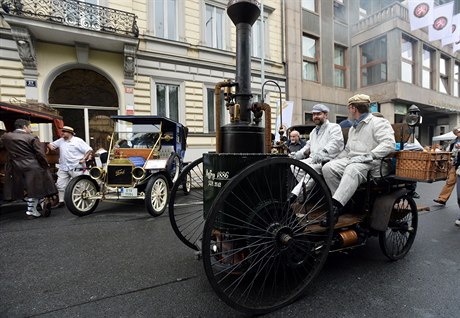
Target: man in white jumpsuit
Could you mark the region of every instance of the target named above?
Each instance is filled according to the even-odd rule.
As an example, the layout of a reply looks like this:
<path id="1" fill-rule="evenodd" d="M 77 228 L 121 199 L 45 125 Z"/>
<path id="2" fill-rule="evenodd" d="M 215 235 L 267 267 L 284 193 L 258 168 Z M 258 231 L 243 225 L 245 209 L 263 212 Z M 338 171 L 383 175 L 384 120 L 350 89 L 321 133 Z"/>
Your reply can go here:
<path id="1" fill-rule="evenodd" d="M 360 184 L 366 181 L 369 170 L 373 176 L 380 177 L 380 169 L 381 159 L 395 150 L 395 141 L 394 132 L 389 121 L 383 118 L 376 117 L 369 113 L 370 99 L 369 95 L 358 94 L 348 99 L 348 108 L 354 125 L 349 130 L 348 140 L 344 150 L 338 155 L 336 159 L 325 164 L 322 169 L 323 176 L 331 192 L 334 205 L 334 216 L 336 221 L 344 206 L 354 194 Z"/>
<path id="2" fill-rule="evenodd" d="M 314 169 L 317 173 L 321 174 L 322 162 L 328 161 L 336 157 L 344 148 L 344 141 L 341 128 L 339 124 L 329 122 L 328 118 L 329 108 L 322 104 L 315 104 L 312 109 L 312 114 L 313 120 L 316 126 L 309 135 L 309 139 L 304 147 L 290 156 L 296 159 L 304 159 L 302 161 Z M 303 170 L 298 172 L 294 171 L 293 172 L 299 182 L 291 192 L 289 199 L 291 203 L 298 197 L 302 189 L 302 185 L 305 184 L 308 191 L 313 185 L 313 180 L 307 176 L 306 178 Z"/>

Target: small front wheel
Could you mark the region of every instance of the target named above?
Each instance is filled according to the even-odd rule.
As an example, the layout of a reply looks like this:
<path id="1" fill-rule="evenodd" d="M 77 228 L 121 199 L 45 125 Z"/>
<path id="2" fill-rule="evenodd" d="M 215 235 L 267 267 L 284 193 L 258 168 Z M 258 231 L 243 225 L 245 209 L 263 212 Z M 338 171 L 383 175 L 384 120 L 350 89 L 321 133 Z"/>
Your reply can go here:
<path id="1" fill-rule="evenodd" d="M 100 199 L 95 199 L 93 198 L 99 190 L 97 183 L 88 176 L 83 175 L 74 178 L 70 181 L 66 188 L 64 196 L 64 200 L 67 207 L 71 213 L 77 216 L 85 216 L 91 214 L 97 207 Z"/>
<path id="2" fill-rule="evenodd" d="M 146 188 L 145 201 L 146 207 L 150 215 L 156 217 L 162 215 L 165 211 L 168 200 L 168 195 L 169 189 L 168 182 L 165 176 L 160 174 L 152 177 L 149 181 Z"/>
<path id="3" fill-rule="evenodd" d="M 387 229 L 379 233 L 379 243 L 383 254 L 391 260 L 397 260 L 403 258 L 409 251 L 414 241 L 416 235 L 418 224 L 418 214 L 416 204 L 412 197 L 404 195 L 395 200 Z"/>

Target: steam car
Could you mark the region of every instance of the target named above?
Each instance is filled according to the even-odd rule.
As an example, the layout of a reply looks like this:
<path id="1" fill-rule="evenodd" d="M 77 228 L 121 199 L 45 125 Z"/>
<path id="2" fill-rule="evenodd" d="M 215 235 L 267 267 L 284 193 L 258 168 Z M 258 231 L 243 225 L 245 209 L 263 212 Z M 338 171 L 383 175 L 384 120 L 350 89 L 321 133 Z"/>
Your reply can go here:
<path id="1" fill-rule="evenodd" d="M 171 187 L 177 179 L 184 164 L 183 160 L 185 155 L 187 128 L 181 124 L 161 116 L 111 116 L 115 123 L 115 130 L 110 138 L 110 147 L 106 154 L 100 154 L 99 165 L 93 167 L 89 170 L 89 174 L 84 174 L 71 180 L 66 189 L 64 201 L 69 211 L 78 216 L 84 216 L 93 213 L 97 207 L 100 200 L 125 200 L 140 199 L 144 200 L 148 213 L 155 217 L 160 215 L 165 211 Z M 188 190 L 184 181 L 184 191 Z"/>

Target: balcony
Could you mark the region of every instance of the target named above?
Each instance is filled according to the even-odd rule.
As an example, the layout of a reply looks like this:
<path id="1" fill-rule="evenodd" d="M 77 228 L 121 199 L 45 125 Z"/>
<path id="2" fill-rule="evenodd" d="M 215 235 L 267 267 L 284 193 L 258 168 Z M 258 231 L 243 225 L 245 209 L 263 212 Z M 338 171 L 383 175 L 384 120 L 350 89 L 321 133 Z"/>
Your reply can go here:
<path id="1" fill-rule="evenodd" d="M 357 23 L 352 26 L 351 30 L 351 34 L 356 34 L 360 32 L 368 30 L 373 27 L 378 26 L 387 21 L 390 21 L 394 19 L 399 19 L 405 22 L 409 22 L 409 13 L 406 7 L 399 3 L 394 3 L 377 12 L 362 19 Z"/>
<path id="2" fill-rule="evenodd" d="M 136 21 L 136 14 L 74 0 L 0 0 L 4 19 L 11 26 L 26 27 L 36 39 L 55 43 L 72 45 L 77 42 L 87 43 L 94 48 L 112 51 L 121 51 L 124 44 L 137 44 L 139 31 Z"/>

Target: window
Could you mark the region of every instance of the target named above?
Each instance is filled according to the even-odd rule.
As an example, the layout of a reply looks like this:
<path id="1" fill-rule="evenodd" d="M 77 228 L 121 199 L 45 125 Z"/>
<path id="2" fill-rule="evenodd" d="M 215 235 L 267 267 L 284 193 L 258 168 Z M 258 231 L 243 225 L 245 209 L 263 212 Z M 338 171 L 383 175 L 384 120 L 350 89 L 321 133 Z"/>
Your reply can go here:
<path id="1" fill-rule="evenodd" d="M 225 37 L 224 27 L 225 19 L 225 10 L 212 5 L 206 4 L 205 24 L 205 28 L 206 44 L 207 46 L 219 49 L 224 49 Z"/>
<path id="2" fill-rule="evenodd" d="M 450 93 L 449 84 L 449 79 L 448 75 L 449 69 L 449 62 L 447 58 L 445 57 L 441 57 L 440 60 L 440 68 L 439 87 L 439 91 L 442 93 L 448 94 Z"/>
<path id="3" fill-rule="evenodd" d="M 424 48 L 423 51 L 423 55 L 422 60 L 423 58 L 422 67 L 422 87 L 430 89 L 432 88 L 432 52 L 426 48 Z"/>
<path id="4" fill-rule="evenodd" d="M 314 124 L 313 117 L 314 116 L 310 113 L 304 113 L 304 124 Z"/>
<path id="5" fill-rule="evenodd" d="M 457 97 L 460 97 L 459 93 L 460 89 L 460 65 L 459 63 L 455 63 L 454 68 L 454 80 L 453 95 Z"/>
<path id="6" fill-rule="evenodd" d="M 334 0 L 334 15 L 335 19 L 340 20 L 344 22 L 346 22 L 346 8 L 345 8 L 343 0 Z"/>
<path id="7" fill-rule="evenodd" d="M 371 14 L 371 2 L 366 0 L 360 0 L 359 11 L 359 20 L 361 20 L 365 18 L 369 15 Z"/>
<path id="8" fill-rule="evenodd" d="M 163 116 L 179 122 L 179 85 L 160 84 L 156 84 L 156 92 L 157 116 Z"/>
<path id="9" fill-rule="evenodd" d="M 414 83 L 414 67 L 413 44 L 410 40 L 406 39 L 403 36 L 401 46 L 401 80 L 410 83 Z"/>
<path id="10" fill-rule="evenodd" d="M 215 132 L 216 130 L 215 115 L 215 90 L 211 88 L 207 88 L 206 90 L 207 96 L 207 119 L 206 117 L 207 123 L 207 132 Z M 219 125 L 219 127 L 223 125 L 225 123 L 226 111 L 225 105 L 224 94 L 221 94 L 221 122 Z"/>
<path id="11" fill-rule="evenodd" d="M 313 38 L 304 35 L 303 38 L 302 48 L 303 60 L 303 79 L 311 81 L 318 81 L 318 70 L 317 47 L 317 40 Z"/>
<path id="12" fill-rule="evenodd" d="M 334 77 L 335 86 L 345 88 L 346 86 L 345 80 L 346 76 L 345 55 L 345 48 L 336 45 L 334 49 L 334 66 L 335 70 Z"/>
<path id="13" fill-rule="evenodd" d="M 302 8 L 310 11 L 317 12 L 316 9 L 316 0 L 302 0 L 301 5 L 302 3 Z"/>
<path id="14" fill-rule="evenodd" d="M 336 117 L 336 121 L 334 121 L 338 124 L 343 121 L 348 119 L 348 116 L 343 116 L 337 115 Z"/>
<path id="15" fill-rule="evenodd" d="M 387 81 L 387 56 L 386 37 L 383 37 L 365 44 L 360 47 L 361 55 L 361 82 L 362 86 L 374 85 Z"/>
<path id="16" fill-rule="evenodd" d="M 252 56 L 255 57 L 261 58 L 262 56 L 262 43 L 260 34 L 262 25 L 262 22 L 259 18 L 254 24 L 252 27 Z M 264 29 L 264 37 L 267 32 Z M 266 20 L 265 23 L 263 24 L 266 24 Z"/>
<path id="17" fill-rule="evenodd" d="M 177 23 L 178 11 L 177 0 L 166 0 L 162 1 L 154 1 L 154 32 L 155 36 L 159 37 L 173 40 L 177 40 L 177 30 L 178 28 Z"/>

